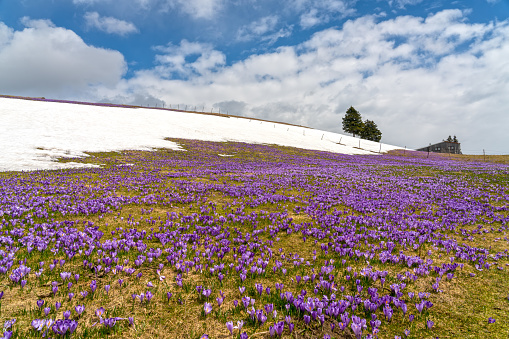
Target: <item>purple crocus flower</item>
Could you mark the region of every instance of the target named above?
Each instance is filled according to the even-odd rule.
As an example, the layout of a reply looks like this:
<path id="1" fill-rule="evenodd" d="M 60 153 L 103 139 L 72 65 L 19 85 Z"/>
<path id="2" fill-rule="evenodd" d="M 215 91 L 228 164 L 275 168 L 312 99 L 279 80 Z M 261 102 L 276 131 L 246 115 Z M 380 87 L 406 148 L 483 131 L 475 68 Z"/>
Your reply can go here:
<path id="1" fill-rule="evenodd" d="M 393 313 L 393 312 L 392 308 L 388 305 L 385 305 L 383 309 L 383 312 L 387 320 L 390 321 L 392 317 Z"/>
<path id="2" fill-rule="evenodd" d="M 85 308 L 85 305 L 78 305 L 76 306 L 75 307 L 75 311 L 76 311 L 78 315 L 80 315 L 84 312 Z"/>
<path id="3" fill-rule="evenodd" d="M 102 321 L 104 322 L 102 322 L 105 327 L 109 327 L 110 328 L 114 327 L 118 318 L 117 317 L 113 317 L 111 318 L 107 318 Z"/>
<path id="4" fill-rule="evenodd" d="M 263 292 L 263 285 L 258 283 L 256 284 L 255 285 L 257 292 L 258 290 L 258 292 L 260 296 Z"/>
<path id="5" fill-rule="evenodd" d="M 309 325 L 311 318 L 310 316 L 306 314 L 305 316 L 304 314 L 304 321 L 307 325 L 308 323 Z"/>
<path id="6" fill-rule="evenodd" d="M 206 302 L 205 301 L 204 308 L 205 314 L 208 315 L 212 310 L 212 305 L 210 303 Z"/>
<path id="7" fill-rule="evenodd" d="M 281 321 L 276 323 L 275 323 L 274 327 L 275 327 L 276 334 L 281 337 L 283 333 L 285 324 L 283 321 Z"/>
<path id="8" fill-rule="evenodd" d="M 496 320 L 494 318 L 490 317 L 488 319 L 488 323 L 490 324 L 495 323 Z"/>
<path id="9" fill-rule="evenodd" d="M 147 291 L 145 295 L 147 300 L 148 303 L 152 298 L 153 296 L 153 293 L 149 291 Z"/>
<path id="10" fill-rule="evenodd" d="M 99 317 L 100 317 L 104 314 L 105 310 L 103 307 L 98 308 L 95 312 L 95 315 Z"/>
<path id="11" fill-rule="evenodd" d="M 231 321 L 227 322 L 226 321 L 226 326 L 227 328 L 231 335 L 232 333 L 233 335 L 233 322 Z"/>

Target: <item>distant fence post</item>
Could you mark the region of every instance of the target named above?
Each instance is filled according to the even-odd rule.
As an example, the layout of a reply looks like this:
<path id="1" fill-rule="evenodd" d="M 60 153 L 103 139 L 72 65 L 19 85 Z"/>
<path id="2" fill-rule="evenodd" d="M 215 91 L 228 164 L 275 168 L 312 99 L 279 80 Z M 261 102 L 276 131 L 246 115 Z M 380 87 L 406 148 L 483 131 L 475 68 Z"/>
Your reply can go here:
<path id="1" fill-rule="evenodd" d="M 380 142 L 379 155 L 381 152 L 381 144 Z"/>
<path id="2" fill-rule="evenodd" d="M 485 149 L 483 149 L 483 156 L 485 162 L 486 160 L 486 158 Z"/>
<path id="3" fill-rule="evenodd" d="M 361 147 L 361 140 L 359 137 L 359 150 Z"/>

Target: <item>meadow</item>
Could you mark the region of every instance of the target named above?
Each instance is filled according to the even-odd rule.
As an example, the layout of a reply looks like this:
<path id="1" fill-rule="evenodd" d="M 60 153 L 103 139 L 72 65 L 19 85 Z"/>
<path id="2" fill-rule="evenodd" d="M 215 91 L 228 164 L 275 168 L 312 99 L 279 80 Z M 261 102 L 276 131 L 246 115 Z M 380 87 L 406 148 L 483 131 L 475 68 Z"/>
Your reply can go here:
<path id="1" fill-rule="evenodd" d="M 102 165 L 98 168 L 0 173 L 0 314 L 4 337 L 107 338 L 509 338 L 509 281 L 508 276 L 509 168 L 508 164 L 407 152 L 365 156 L 339 154 L 268 145 L 205 142 L 179 139 L 177 143 L 186 151 L 167 150 L 93 153 L 87 158 L 61 160 Z"/>

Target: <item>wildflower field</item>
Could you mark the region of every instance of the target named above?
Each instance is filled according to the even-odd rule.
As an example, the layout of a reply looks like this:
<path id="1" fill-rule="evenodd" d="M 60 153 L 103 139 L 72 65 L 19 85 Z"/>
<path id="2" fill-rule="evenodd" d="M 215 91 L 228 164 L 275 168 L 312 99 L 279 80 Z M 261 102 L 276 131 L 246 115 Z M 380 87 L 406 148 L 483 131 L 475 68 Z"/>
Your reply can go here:
<path id="1" fill-rule="evenodd" d="M 185 150 L 129 151 L 96 154 L 84 159 L 71 159 L 103 167 L 49 171 L 0 173 L 0 313 L 4 337 L 101 338 L 422 338 L 509 338 L 509 268 L 508 251 L 509 165 L 498 163 L 470 162 L 414 152 L 367 156 L 354 156 L 263 145 L 176 140 Z"/>

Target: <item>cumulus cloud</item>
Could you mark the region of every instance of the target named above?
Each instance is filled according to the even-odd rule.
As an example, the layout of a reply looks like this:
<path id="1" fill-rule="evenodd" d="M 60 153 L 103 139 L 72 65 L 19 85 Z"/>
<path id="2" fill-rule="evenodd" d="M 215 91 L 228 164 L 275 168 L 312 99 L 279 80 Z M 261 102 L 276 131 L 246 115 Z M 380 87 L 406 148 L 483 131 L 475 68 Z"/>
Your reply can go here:
<path id="1" fill-rule="evenodd" d="M 47 93 L 74 93 L 86 91 L 90 85 L 114 86 L 118 83 L 126 71 L 126 64 L 121 53 L 88 45 L 77 35 L 73 31 L 58 27 L 48 20 L 35 20 L 25 17 L 21 20 L 25 26 L 24 30 L 16 31 L 0 23 L 0 83 L 0 91 L 27 94 L 43 95 Z"/>
<path id="2" fill-rule="evenodd" d="M 320 24 L 325 24 L 334 18 L 344 18 L 353 15 L 356 11 L 353 5 L 356 1 L 330 0 L 321 0 L 315 1 L 303 0 L 296 3 L 297 9 L 303 12 L 300 17 L 300 24 L 302 28 L 307 29 Z"/>
<path id="3" fill-rule="evenodd" d="M 245 102 L 239 101 L 232 100 L 228 101 L 224 101 L 215 103 L 212 106 L 213 108 L 218 110 L 223 113 L 226 113 L 232 115 L 240 115 L 240 116 L 244 115 L 244 111 L 247 105 Z"/>
<path id="4" fill-rule="evenodd" d="M 266 41 L 270 44 L 274 43 L 281 38 L 290 36 L 293 28 L 293 26 L 285 26 L 276 31 L 279 21 L 279 17 L 275 15 L 269 15 L 261 18 L 239 28 L 236 35 L 236 40 L 245 42 L 246 41 L 256 40 L 261 41 Z"/>
<path id="5" fill-rule="evenodd" d="M 109 100 L 104 99 L 97 101 L 103 103 L 113 103 L 118 104 L 133 105 L 147 107 L 167 107 L 166 102 L 151 95 L 143 92 L 137 92 L 127 95 L 129 96 L 123 95 L 118 95 L 109 99 Z"/>
<path id="6" fill-rule="evenodd" d="M 203 75 L 212 71 L 225 64 L 226 58 L 222 52 L 214 50 L 211 44 L 200 43 L 196 42 L 190 42 L 184 39 L 176 46 L 170 43 L 166 46 L 156 46 L 155 50 L 163 53 L 156 56 L 156 61 L 160 64 L 157 68 L 158 73 L 165 77 L 171 77 L 174 73 L 181 77 L 188 77 L 194 75 Z M 191 58 L 195 59 L 192 61 L 188 60 Z"/>
<path id="7" fill-rule="evenodd" d="M 400 0 L 392 1 L 394 0 L 389 0 L 388 2 L 391 7 L 394 3 L 395 4 L 400 8 L 405 8 L 405 6 L 410 5 L 415 5 L 420 3 L 424 0 Z"/>
<path id="8" fill-rule="evenodd" d="M 1 48 L 11 40 L 14 33 L 14 30 L 6 25 L 2 22 L 0 22 L 0 48 Z"/>
<path id="9" fill-rule="evenodd" d="M 278 16 L 274 15 L 270 15 L 272 16 L 267 16 L 260 19 L 242 27 L 238 30 L 237 35 L 237 39 L 243 41 L 248 41 L 256 38 L 274 30 L 278 22 Z"/>
<path id="10" fill-rule="evenodd" d="M 111 17 L 102 17 L 96 12 L 87 12 L 84 16 L 86 23 L 87 27 L 95 28 L 105 32 L 109 34 L 117 34 L 123 36 L 132 33 L 138 32 L 138 30 L 133 23 L 121 20 Z"/>

